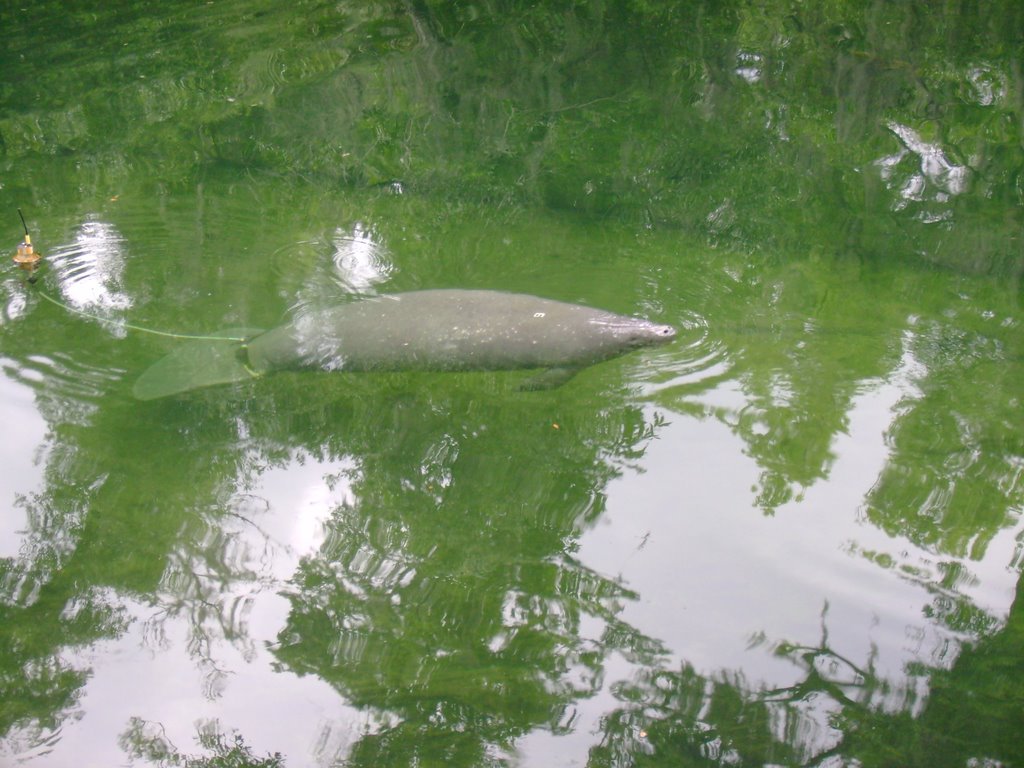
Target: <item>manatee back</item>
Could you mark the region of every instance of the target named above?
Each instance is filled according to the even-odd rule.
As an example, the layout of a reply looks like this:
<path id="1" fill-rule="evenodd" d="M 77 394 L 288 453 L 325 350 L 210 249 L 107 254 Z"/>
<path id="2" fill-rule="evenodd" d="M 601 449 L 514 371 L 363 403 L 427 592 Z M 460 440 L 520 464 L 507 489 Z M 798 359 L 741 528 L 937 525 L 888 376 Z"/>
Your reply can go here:
<path id="1" fill-rule="evenodd" d="M 252 341 L 249 346 L 250 364 L 259 370 L 286 368 L 316 368 L 330 370 L 493 370 L 587 365 L 623 351 L 634 345 L 626 332 L 643 321 L 592 308 L 521 294 L 466 290 L 431 290 L 381 296 L 307 314 Z"/>

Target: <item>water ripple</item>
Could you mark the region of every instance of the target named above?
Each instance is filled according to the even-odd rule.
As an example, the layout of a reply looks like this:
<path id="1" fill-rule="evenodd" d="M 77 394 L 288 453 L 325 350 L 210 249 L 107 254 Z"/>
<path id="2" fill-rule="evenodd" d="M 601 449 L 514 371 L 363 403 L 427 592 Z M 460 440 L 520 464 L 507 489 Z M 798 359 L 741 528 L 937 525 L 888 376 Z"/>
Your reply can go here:
<path id="1" fill-rule="evenodd" d="M 706 318 L 696 313 L 689 313 L 677 324 L 678 340 L 660 354 L 650 355 L 650 373 L 647 377 L 645 394 L 664 402 L 681 401 L 686 397 L 706 390 L 729 375 L 732 367 L 728 357 L 726 345 L 719 339 L 712 337 Z"/>
<path id="2" fill-rule="evenodd" d="M 275 268 L 279 274 L 279 295 L 291 302 L 290 310 L 298 315 L 322 309 L 352 295 L 373 294 L 377 285 L 390 279 L 395 270 L 390 253 L 373 228 L 357 221 L 351 228 L 338 227 L 330 236 L 292 243 L 278 250 L 273 256 Z"/>
<path id="3" fill-rule="evenodd" d="M 102 320 L 111 320 L 119 316 L 132 305 L 132 298 L 122 289 L 125 260 L 123 248 L 124 240 L 115 226 L 96 217 L 90 217 L 80 225 L 73 240 L 52 250 L 48 260 L 59 284 L 59 291 L 64 301 L 72 308 Z"/>
<path id="4" fill-rule="evenodd" d="M 125 374 L 125 370 L 83 363 L 65 352 L 51 355 L 30 355 L 22 361 L 3 360 L 3 370 L 7 376 L 34 389 L 45 391 L 49 394 L 58 394 L 62 402 L 94 403 L 107 393 Z"/>

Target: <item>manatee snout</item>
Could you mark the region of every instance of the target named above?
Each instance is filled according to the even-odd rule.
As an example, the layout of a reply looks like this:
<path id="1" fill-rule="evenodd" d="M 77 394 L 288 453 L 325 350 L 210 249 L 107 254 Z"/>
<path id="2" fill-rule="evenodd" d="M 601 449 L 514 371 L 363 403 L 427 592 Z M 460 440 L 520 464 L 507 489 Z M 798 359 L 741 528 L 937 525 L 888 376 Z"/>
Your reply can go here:
<path id="1" fill-rule="evenodd" d="M 633 336 L 633 344 L 637 346 L 643 346 L 666 343 L 672 340 L 676 337 L 677 333 L 676 329 L 670 325 L 656 324 L 644 322 L 643 324 L 635 328 L 635 332 Z"/>

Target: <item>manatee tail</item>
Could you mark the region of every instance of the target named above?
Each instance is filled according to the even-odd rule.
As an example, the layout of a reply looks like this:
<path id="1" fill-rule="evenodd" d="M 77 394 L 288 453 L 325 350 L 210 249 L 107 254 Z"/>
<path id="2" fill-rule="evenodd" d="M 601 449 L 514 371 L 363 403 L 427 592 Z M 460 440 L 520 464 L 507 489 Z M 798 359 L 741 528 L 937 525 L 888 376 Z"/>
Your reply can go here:
<path id="1" fill-rule="evenodd" d="M 133 396 L 140 400 L 151 400 L 215 385 L 249 380 L 256 375 L 245 363 L 242 339 L 249 339 L 263 332 L 259 329 L 237 328 L 217 332 L 206 338 L 188 342 L 158 361 L 144 372 L 133 386 Z"/>

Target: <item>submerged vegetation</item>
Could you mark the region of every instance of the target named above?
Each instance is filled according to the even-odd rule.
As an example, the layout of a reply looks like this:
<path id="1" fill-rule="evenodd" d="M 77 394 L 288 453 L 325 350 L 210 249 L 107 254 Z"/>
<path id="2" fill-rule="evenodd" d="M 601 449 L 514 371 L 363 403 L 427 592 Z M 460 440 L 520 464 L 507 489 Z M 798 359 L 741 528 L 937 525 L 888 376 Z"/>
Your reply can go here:
<path id="1" fill-rule="evenodd" d="M 5 13 L 7 86 L 0 128 L 4 163 L 26 181 L 36 161 L 65 155 L 81 190 L 101 194 L 142 170 L 167 184 L 194 183 L 217 164 L 347 186 L 399 185 L 406 190 L 498 206 L 545 206 L 644 226 L 681 228 L 714 244 L 774 254 L 822 251 L 855 257 L 923 259 L 956 268 L 1020 277 L 1024 151 L 1020 56 L 1024 18 L 1019 4 L 837 2 L 809 7 L 787 0 L 765 3 L 592 2 L 520 3 L 376 2 L 340 5 L 307 0 L 284 7 L 270 1 L 169 6 L 156 14 L 144 4 L 124 3 L 71 12 L 81 33 L 72 45 L 55 38 L 63 23 L 47 24 L 47 15 L 70 13 L 58 4 Z M 12 179 L 7 194 L 45 208 L 44 191 Z M 150 42 L 145 49 L 122 43 L 142 37 Z"/>

